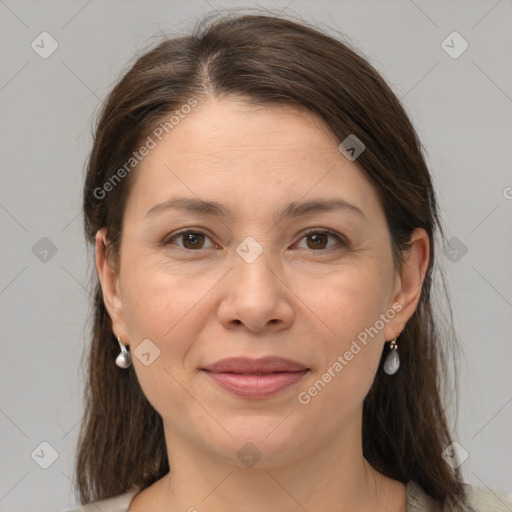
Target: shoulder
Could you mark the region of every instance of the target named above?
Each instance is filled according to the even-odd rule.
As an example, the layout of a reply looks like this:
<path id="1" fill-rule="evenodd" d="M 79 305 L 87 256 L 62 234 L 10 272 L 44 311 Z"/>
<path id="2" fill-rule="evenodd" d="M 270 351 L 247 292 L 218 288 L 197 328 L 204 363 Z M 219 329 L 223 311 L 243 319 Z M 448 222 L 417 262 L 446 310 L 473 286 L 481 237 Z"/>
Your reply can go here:
<path id="1" fill-rule="evenodd" d="M 485 488 L 468 484 L 463 484 L 468 498 L 468 502 L 472 509 L 472 512 L 508 512 L 512 511 L 512 497 L 506 494 Z M 407 512 L 437 512 L 439 509 L 439 504 L 434 500 L 415 482 L 409 482 L 407 485 Z M 459 509 L 455 508 L 454 512 Z"/>
<path id="2" fill-rule="evenodd" d="M 512 496 L 487 488 L 465 484 L 464 483 L 468 498 L 470 503 L 476 512 L 484 511 L 487 512 L 508 512 L 512 511 Z"/>
<path id="3" fill-rule="evenodd" d="M 468 484 L 464 484 L 469 503 L 475 512 L 508 512 L 512 511 L 512 496 L 486 488 Z M 128 512 L 131 503 L 140 489 L 135 488 L 122 495 L 105 500 L 97 501 L 77 509 L 69 510 L 66 512 L 97 512 L 99 508 L 103 512 Z M 407 512 L 438 512 L 440 506 L 416 483 L 411 481 L 407 485 Z"/>
<path id="4" fill-rule="evenodd" d="M 66 511 L 67 512 L 97 512 L 101 509 L 101 512 L 128 512 L 131 503 L 140 489 L 135 487 L 124 494 L 104 500 L 96 501 L 78 508 Z"/>

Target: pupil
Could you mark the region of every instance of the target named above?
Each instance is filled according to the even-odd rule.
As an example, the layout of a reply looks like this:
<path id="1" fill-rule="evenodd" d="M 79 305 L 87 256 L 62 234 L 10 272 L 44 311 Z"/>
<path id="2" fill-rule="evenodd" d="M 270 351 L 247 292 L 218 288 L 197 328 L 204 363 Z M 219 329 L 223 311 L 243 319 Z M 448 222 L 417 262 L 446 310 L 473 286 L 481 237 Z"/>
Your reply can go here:
<path id="1" fill-rule="evenodd" d="M 196 246 L 199 238 L 197 234 L 189 233 L 187 236 L 187 243 L 191 243 L 192 246 Z"/>
<path id="2" fill-rule="evenodd" d="M 311 238 L 316 247 L 317 246 L 319 245 L 319 237 L 322 237 L 326 235 L 320 234 L 313 234 L 312 236 L 311 234 Z M 320 244 L 321 246 L 321 241 Z"/>

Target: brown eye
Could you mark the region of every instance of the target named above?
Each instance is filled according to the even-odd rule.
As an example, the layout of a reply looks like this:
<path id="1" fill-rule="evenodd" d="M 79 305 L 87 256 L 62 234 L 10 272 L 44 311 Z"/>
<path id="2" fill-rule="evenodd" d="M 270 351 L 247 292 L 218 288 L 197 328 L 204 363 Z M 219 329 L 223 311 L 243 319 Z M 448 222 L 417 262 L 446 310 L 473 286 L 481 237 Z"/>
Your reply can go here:
<path id="1" fill-rule="evenodd" d="M 204 233 L 192 231 L 183 231 L 174 235 L 170 238 L 164 241 L 164 245 L 177 245 L 173 242 L 178 239 L 181 239 L 183 245 L 178 245 L 179 248 L 186 250 L 199 250 L 205 248 L 204 245 L 205 240 L 209 238 Z"/>
<path id="2" fill-rule="evenodd" d="M 329 238 L 336 239 L 338 243 L 338 245 L 345 246 L 347 245 L 343 237 L 333 232 L 324 230 L 317 230 L 313 229 L 308 232 L 303 236 L 301 240 L 306 239 L 307 241 L 307 247 L 305 248 L 315 251 L 320 251 L 325 250 L 329 251 L 331 249 L 336 248 L 336 244 L 327 247 Z"/>
<path id="3" fill-rule="evenodd" d="M 326 246 L 328 242 L 329 235 L 325 233 L 314 233 L 309 235 L 305 238 L 308 238 L 311 242 L 312 247 L 309 248 L 318 249 L 324 249 Z"/>

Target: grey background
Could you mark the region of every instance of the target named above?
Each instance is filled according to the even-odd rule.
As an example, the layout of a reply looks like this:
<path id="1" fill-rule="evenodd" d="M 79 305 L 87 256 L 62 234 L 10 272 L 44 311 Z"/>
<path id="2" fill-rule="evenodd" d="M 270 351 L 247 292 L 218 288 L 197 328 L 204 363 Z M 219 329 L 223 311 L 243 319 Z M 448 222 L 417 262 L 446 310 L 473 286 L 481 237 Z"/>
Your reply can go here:
<path id="1" fill-rule="evenodd" d="M 0 72 L 0 93 L 2 142 L 1 161 L 0 218 L 2 233 L 0 276 L 1 332 L 0 468 L 0 511 L 61 511 L 74 504 L 70 478 L 82 404 L 81 354 L 86 341 L 85 325 L 89 296 L 84 287 L 94 256 L 83 240 L 80 210 L 84 161 L 91 144 L 91 123 L 99 104 L 134 53 L 150 42 L 155 31 L 187 31 L 201 14 L 222 7 L 254 7 L 254 2 L 152 1 L 28 1 L 0 0 L 0 33 L 3 62 Z M 466 482 L 512 493 L 512 446 L 510 434 L 512 421 L 511 333 L 512 325 L 512 199 L 512 146 L 511 1 L 314 1 L 260 3 L 344 32 L 350 41 L 365 54 L 402 99 L 418 131 L 437 187 L 448 238 L 456 237 L 468 250 L 457 262 L 439 252 L 449 280 L 457 330 L 465 355 L 460 361 L 460 400 L 456 438 L 470 456 L 461 466 Z M 60 46 L 47 60 L 40 57 L 30 45 L 42 31 L 48 31 Z M 470 44 L 464 53 L 454 60 L 442 49 L 441 42 L 455 30 Z M 47 470 L 40 466 L 52 453 L 39 443 L 47 441 L 59 455 Z M 38 253 L 47 246 L 50 239 L 57 252 Z"/>

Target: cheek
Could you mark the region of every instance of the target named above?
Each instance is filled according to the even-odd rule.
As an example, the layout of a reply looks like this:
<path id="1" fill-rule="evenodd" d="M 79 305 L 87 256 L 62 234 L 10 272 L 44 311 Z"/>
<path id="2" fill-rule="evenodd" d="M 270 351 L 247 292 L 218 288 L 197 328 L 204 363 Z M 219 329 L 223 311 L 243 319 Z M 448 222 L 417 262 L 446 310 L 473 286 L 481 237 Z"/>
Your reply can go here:
<path id="1" fill-rule="evenodd" d="M 188 353 L 202 328 L 200 300 L 205 293 L 197 280 L 193 283 L 182 277 L 159 271 L 127 257 L 125 263 L 125 273 L 121 276 L 123 313 L 130 338 L 133 365 L 140 385 L 146 398 L 161 415 L 170 409 L 183 411 L 190 407 L 190 397 L 184 389 L 182 383 L 186 382 L 187 376 L 184 364 Z M 142 354 L 149 353 L 145 363 Z"/>
<path id="2" fill-rule="evenodd" d="M 323 407 L 329 407 L 334 403 L 339 404 L 344 411 L 351 410 L 359 405 L 370 388 L 376 373 L 382 352 L 386 322 L 382 319 L 388 308 L 387 300 L 390 281 L 385 272 L 379 265 L 366 261 L 364 267 L 351 266 L 329 276 L 324 276 L 321 285 L 309 283 L 310 287 L 305 286 L 296 294 L 303 299 L 314 315 L 309 314 L 317 323 L 320 335 L 315 340 L 319 355 L 319 365 L 314 376 L 313 382 L 308 382 L 314 388 L 303 389 L 316 404 L 313 409 L 323 403 Z"/>
<path id="3" fill-rule="evenodd" d="M 153 337 L 161 343 L 182 339 L 179 335 L 186 325 L 188 332 L 198 323 L 190 321 L 190 317 L 201 313 L 200 300 L 208 290 L 209 279 L 185 277 L 179 271 L 171 272 L 160 264 L 155 264 L 155 256 L 142 251 L 136 255 L 134 250 L 130 255 L 128 249 L 121 278 L 123 313 L 127 327 L 134 342 L 138 343 L 141 339 Z"/>
<path id="4" fill-rule="evenodd" d="M 332 338 L 342 346 L 346 342 L 355 337 L 366 328 L 374 324 L 381 314 L 386 311 L 390 285 L 390 280 L 378 263 L 368 259 L 360 264 L 348 265 L 318 279 L 306 279 L 298 280 L 294 291 L 307 308 L 308 314 L 317 320 L 326 336 Z"/>

